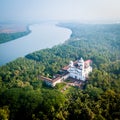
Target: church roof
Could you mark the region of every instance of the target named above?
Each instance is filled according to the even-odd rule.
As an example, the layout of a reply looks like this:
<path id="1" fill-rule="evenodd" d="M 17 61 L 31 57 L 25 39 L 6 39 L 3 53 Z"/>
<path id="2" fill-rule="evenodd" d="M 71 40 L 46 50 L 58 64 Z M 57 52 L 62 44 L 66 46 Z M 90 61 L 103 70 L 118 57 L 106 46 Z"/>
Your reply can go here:
<path id="1" fill-rule="evenodd" d="M 87 62 L 87 64 L 90 63 L 88 64 L 92 63 L 92 60 L 89 59 L 83 62 L 86 64 Z"/>
<path id="2" fill-rule="evenodd" d="M 40 76 L 40 79 L 46 81 L 52 82 L 52 79 L 42 76 Z"/>
<path id="3" fill-rule="evenodd" d="M 85 61 L 84 60 L 85 68 L 87 68 L 92 62 L 93 61 L 89 59 Z M 68 70 L 70 66 L 68 65 L 64 67 L 63 66 L 62 70 Z M 72 65 L 77 66 L 78 62 L 78 60 L 77 60 L 72 63 L 74 64 Z"/>
<path id="4" fill-rule="evenodd" d="M 62 70 L 68 70 L 69 66 L 68 64 L 67 66 L 63 67 Z"/>

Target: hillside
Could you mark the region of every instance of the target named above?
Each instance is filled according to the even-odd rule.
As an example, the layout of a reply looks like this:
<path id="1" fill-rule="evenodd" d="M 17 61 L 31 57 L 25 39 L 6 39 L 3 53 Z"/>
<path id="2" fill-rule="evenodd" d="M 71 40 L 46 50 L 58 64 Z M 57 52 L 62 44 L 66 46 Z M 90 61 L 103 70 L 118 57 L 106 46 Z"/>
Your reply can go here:
<path id="1" fill-rule="evenodd" d="M 68 23 L 63 23 L 58 25 L 72 29 L 72 34 L 69 40 L 67 40 L 64 44 L 56 46 L 50 49 L 46 49 L 35 52 L 27 55 L 23 58 L 19 58 L 16 60 L 7 64 L 7 65 L 0 67 L 0 119 L 7 118 L 11 120 L 27 120 L 25 119 L 34 120 L 41 120 L 39 119 L 48 120 L 81 120 L 79 119 L 88 120 L 111 120 L 115 119 L 118 120 L 120 117 L 120 106 L 119 102 L 120 96 L 120 37 L 120 24 L 90 24 Z M 43 75 L 52 78 L 54 74 L 59 73 L 59 70 L 64 66 L 68 64 L 70 60 L 76 60 L 80 58 L 81 56 L 85 59 L 91 59 L 93 62 L 93 71 L 91 75 L 90 73 L 89 79 L 83 87 L 83 90 L 73 87 L 69 87 L 65 92 L 61 92 L 61 89 L 64 88 L 64 84 L 59 84 L 54 88 L 50 88 L 45 85 L 43 81 L 39 80 L 38 75 Z"/>

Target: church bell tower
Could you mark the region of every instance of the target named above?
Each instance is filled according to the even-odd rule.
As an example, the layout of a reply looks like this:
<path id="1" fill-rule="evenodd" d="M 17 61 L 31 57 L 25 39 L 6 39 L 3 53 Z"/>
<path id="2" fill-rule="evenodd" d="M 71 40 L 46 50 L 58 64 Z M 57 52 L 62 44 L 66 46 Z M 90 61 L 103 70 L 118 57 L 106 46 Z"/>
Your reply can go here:
<path id="1" fill-rule="evenodd" d="M 79 69 L 81 70 L 81 79 L 84 80 L 85 80 L 85 76 L 84 65 L 84 61 L 82 57 L 78 62 Z"/>

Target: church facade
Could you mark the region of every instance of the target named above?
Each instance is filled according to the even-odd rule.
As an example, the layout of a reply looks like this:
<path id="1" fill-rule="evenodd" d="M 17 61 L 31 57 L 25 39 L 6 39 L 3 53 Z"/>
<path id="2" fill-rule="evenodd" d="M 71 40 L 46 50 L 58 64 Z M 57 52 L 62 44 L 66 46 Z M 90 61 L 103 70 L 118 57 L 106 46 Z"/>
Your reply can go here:
<path id="1" fill-rule="evenodd" d="M 72 61 L 71 60 L 68 66 L 64 68 L 63 69 L 68 71 L 69 73 L 69 77 L 79 80 L 85 81 L 88 77 L 89 73 L 92 72 L 92 67 L 91 66 L 92 62 L 93 61 L 89 60 L 84 61 L 82 57 L 80 60 L 74 62 Z"/>

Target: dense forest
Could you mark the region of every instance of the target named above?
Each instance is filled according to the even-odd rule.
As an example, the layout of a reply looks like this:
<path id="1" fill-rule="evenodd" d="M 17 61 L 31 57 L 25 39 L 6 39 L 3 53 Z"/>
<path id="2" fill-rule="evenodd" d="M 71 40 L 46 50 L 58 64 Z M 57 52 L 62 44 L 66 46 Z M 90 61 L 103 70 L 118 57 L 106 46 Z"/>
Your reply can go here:
<path id="1" fill-rule="evenodd" d="M 74 120 L 119 120 L 120 118 L 120 51 L 120 24 L 90 24 L 68 23 L 60 24 L 60 26 L 68 28 L 72 30 L 72 34 L 69 40 L 67 40 L 64 44 L 55 46 L 54 47 L 38 51 L 27 55 L 23 58 L 19 58 L 16 60 L 5 65 L 0 67 L 0 119 L 5 120 L 9 119 L 12 120 Z M 59 73 L 59 70 L 64 66 L 68 64 L 70 60 L 76 60 L 80 58 L 81 56 L 85 59 L 91 59 L 93 62 L 93 72 L 90 74 L 89 79 L 83 86 L 83 89 L 75 87 L 69 86 L 66 91 L 62 92 L 61 91 L 65 85 L 65 83 L 58 84 L 53 88 L 46 86 L 44 82 L 39 79 L 38 75 L 43 75 L 52 78 L 54 74 Z"/>
<path id="2" fill-rule="evenodd" d="M 13 40 L 17 39 L 18 38 L 22 37 L 29 34 L 31 32 L 28 27 L 27 27 L 25 31 L 21 32 L 17 32 L 17 31 L 13 33 L 0 33 L 0 44 L 3 43 Z"/>

